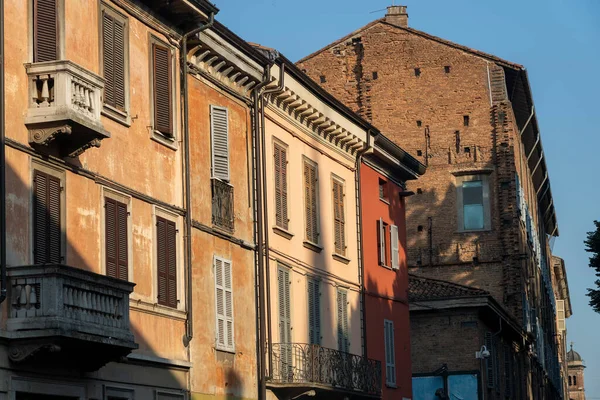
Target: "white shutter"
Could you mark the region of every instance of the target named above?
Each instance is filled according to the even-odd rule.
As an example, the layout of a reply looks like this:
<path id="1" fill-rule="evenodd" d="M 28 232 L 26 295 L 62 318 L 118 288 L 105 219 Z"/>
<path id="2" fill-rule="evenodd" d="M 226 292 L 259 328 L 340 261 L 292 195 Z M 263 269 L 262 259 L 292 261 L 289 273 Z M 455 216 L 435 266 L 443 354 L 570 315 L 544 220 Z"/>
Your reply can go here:
<path id="1" fill-rule="evenodd" d="M 391 385 L 395 385 L 396 383 L 395 352 L 394 335 L 394 330 L 393 321 L 388 320 L 384 320 L 384 339 L 385 351 L 386 373 L 386 384 Z"/>
<path id="2" fill-rule="evenodd" d="M 233 305 L 232 282 L 232 273 L 231 262 L 215 256 L 214 260 L 216 311 L 216 334 L 217 338 L 216 343 L 218 349 L 229 351 L 234 351 L 235 347 L 234 338 L 234 322 Z"/>
<path id="3" fill-rule="evenodd" d="M 557 316 L 557 326 L 559 333 L 562 333 L 565 329 L 566 331 L 565 317 L 565 313 L 564 300 L 556 300 Z"/>
<path id="4" fill-rule="evenodd" d="M 390 225 L 390 242 L 392 267 L 394 269 L 399 269 L 399 252 L 398 239 L 399 241 L 398 234 L 398 227 L 394 225 Z"/>
<path id="5" fill-rule="evenodd" d="M 228 120 L 228 112 L 227 108 L 210 105 L 211 131 L 211 137 L 212 177 L 225 181 L 229 181 L 230 177 L 229 164 Z"/>
<path id="6" fill-rule="evenodd" d="M 379 255 L 380 265 L 385 265 L 386 259 L 385 233 L 385 229 L 382 218 L 380 218 L 379 221 L 379 244 L 380 242 L 379 251 Z"/>
<path id="7" fill-rule="evenodd" d="M 320 340 L 321 336 L 320 331 L 320 297 L 319 282 L 310 278 L 308 281 L 308 291 L 309 335 L 309 344 L 320 344 Z"/>

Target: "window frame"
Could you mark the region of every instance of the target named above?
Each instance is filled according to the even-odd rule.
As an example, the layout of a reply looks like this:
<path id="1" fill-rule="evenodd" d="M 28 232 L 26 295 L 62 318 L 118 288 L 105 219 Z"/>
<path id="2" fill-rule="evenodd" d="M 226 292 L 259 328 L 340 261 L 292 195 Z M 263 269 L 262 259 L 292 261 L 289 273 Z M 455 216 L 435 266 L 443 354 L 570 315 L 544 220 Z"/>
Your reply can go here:
<path id="1" fill-rule="evenodd" d="M 152 216 L 153 241 L 152 244 L 152 286 L 153 284 L 152 302 L 155 308 L 166 311 L 166 312 L 175 310 L 186 311 L 186 291 L 184 285 L 183 257 L 181 228 L 180 217 L 177 215 L 155 205 L 153 205 Z M 171 307 L 164 305 L 158 303 L 158 262 L 157 253 L 158 249 L 157 232 L 157 216 L 175 223 L 176 233 L 176 243 L 177 297 L 177 307 Z"/>
<path id="2" fill-rule="evenodd" d="M 286 273 L 288 274 L 289 280 L 283 285 L 287 284 L 288 288 L 289 295 L 288 299 L 289 303 L 289 343 L 294 343 L 293 319 L 294 313 L 294 304 L 293 297 L 294 299 L 293 288 L 293 278 L 292 280 L 293 270 L 288 266 L 280 262 L 277 262 L 277 285 L 279 285 L 279 274 L 280 272 L 284 274 L 284 278 Z M 277 294 L 277 317 L 278 323 L 282 322 L 280 318 L 279 311 L 281 300 L 279 296 L 279 286 L 277 286 L 278 293 Z M 281 342 L 281 337 L 279 337 L 279 341 Z M 281 335 L 279 332 L 279 336 Z"/>
<path id="3" fill-rule="evenodd" d="M 129 18 L 104 1 L 100 1 L 99 7 L 99 75 L 104 77 L 104 64 L 103 27 L 103 14 L 107 12 L 110 16 L 124 24 L 124 99 L 125 97 L 124 112 L 104 102 L 104 90 L 102 94 L 102 107 L 101 114 L 128 127 L 131 127 L 130 102 L 130 67 L 129 44 Z"/>
<path id="4" fill-rule="evenodd" d="M 388 188 L 389 181 L 386 180 L 380 177 L 378 179 L 378 188 L 379 194 L 378 192 L 379 199 L 387 204 L 389 204 L 389 186 Z"/>
<path id="5" fill-rule="evenodd" d="M 386 375 L 385 382 L 386 386 L 395 388 L 397 384 L 397 371 L 396 364 L 395 341 L 395 336 L 394 323 L 392 320 L 384 319 L 384 340 L 385 362 L 385 367 Z M 388 349 L 387 345 L 388 341 L 388 335 L 391 342 L 391 346 L 392 362 L 388 362 Z M 388 379 L 391 377 L 387 374 L 388 367 L 392 367 L 394 371 L 393 380 Z M 391 332 L 388 330 L 391 329 Z"/>
<path id="6" fill-rule="evenodd" d="M 127 247 L 128 269 L 128 282 L 134 282 L 133 253 L 132 219 L 132 201 L 131 196 L 123 194 L 112 189 L 102 186 L 101 193 L 101 198 L 100 205 L 102 214 L 101 223 L 101 267 L 100 269 L 103 275 L 107 276 L 106 261 L 107 263 L 106 248 L 106 220 L 105 199 L 108 198 L 126 204 L 128 213 L 127 228 Z"/>
<path id="7" fill-rule="evenodd" d="M 31 184 L 30 191 L 30 203 L 29 210 L 30 218 L 29 225 L 30 229 L 29 238 L 30 248 L 29 252 L 30 258 L 30 264 L 35 264 L 35 257 L 34 253 L 35 249 L 35 188 L 34 184 L 35 172 L 37 170 L 59 179 L 61 185 L 60 204 L 61 243 L 60 250 L 62 264 L 67 264 L 67 237 L 66 214 L 67 210 L 66 203 L 66 171 L 49 164 L 43 163 L 37 160 L 31 159 L 30 170 L 30 180 Z"/>
<path id="8" fill-rule="evenodd" d="M 303 155 L 302 160 L 302 186 L 303 202 L 304 210 L 303 208 L 304 220 L 304 241 L 305 247 L 308 247 L 318 252 L 322 251 L 321 240 L 322 236 L 320 226 L 320 204 L 319 175 L 318 163 Z M 311 241 L 306 234 L 307 223 L 306 216 L 306 207 L 307 207 L 305 194 L 306 188 L 306 183 L 304 179 L 304 170 L 306 163 L 315 169 L 315 196 L 316 228 L 317 241 Z"/>
<path id="9" fill-rule="evenodd" d="M 491 206 L 490 179 L 489 174 L 483 173 L 475 173 L 473 174 L 467 174 L 456 176 L 455 180 L 457 200 L 456 204 L 457 212 L 457 232 L 478 232 L 489 231 L 492 229 L 491 216 Z M 482 229 L 465 229 L 464 222 L 463 185 L 466 182 L 472 182 L 474 181 L 481 181 L 482 185 L 483 220 L 484 221 L 484 225 Z"/>
<path id="10" fill-rule="evenodd" d="M 235 316 L 233 274 L 234 271 L 232 261 L 223 257 L 213 254 L 213 277 L 215 300 L 214 306 L 215 314 L 215 348 L 216 350 L 235 354 L 236 349 L 235 332 Z M 224 302 L 224 312 L 223 316 L 225 324 L 229 321 L 230 319 L 232 326 L 232 346 L 229 346 L 225 343 L 227 338 L 226 336 L 223 345 L 219 344 L 218 331 L 218 323 L 219 317 L 217 311 L 217 289 L 216 260 L 220 260 L 224 268 L 226 263 L 229 263 L 231 282 L 231 289 L 226 289 L 224 281 L 222 287 L 225 292 L 229 291 L 231 294 L 231 318 L 228 318 L 226 314 L 226 306 Z M 227 329 L 226 324 L 223 328 Z"/>
<path id="11" fill-rule="evenodd" d="M 134 400 L 135 396 L 134 395 L 134 389 L 116 386 L 103 385 L 103 399 L 108 400 L 111 398 L 115 398 L 125 400 Z"/>
<path id="12" fill-rule="evenodd" d="M 210 151 L 211 165 L 211 179 L 218 179 L 232 186 L 231 181 L 231 161 L 230 140 L 229 117 L 229 109 L 228 107 L 211 104 L 209 107 Z M 215 110 L 224 111 L 227 124 L 227 133 L 226 131 L 227 139 L 227 178 L 223 179 L 215 176 L 215 168 L 214 135 L 214 129 L 213 118 Z"/>
<path id="13" fill-rule="evenodd" d="M 176 60 L 176 51 L 170 44 L 149 32 L 148 48 L 149 66 L 149 93 L 150 115 L 150 122 L 151 138 L 156 141 L 174 150 L 178 150 L 177 111 L 177 76 L 178 74 Z M 162 133 L 155 128 L 156 124 L 154 114 L 155 114 L 154 89 L 154 71 L 153 48 L 154 44 L 165 47 L 170 51 L 171 65 L 170 81 L 171 105 L 171 111 L 172 137 Z"/>
<path id="14" fill-rule="evenodd" d="M 57 61 L 66 59 L 65 58 L 65 4 L 64 0 L 56 0 L 57 14 Z M 34 63 L 34 55 L 35 51 L 34 47 L 35 35 L 35 27 L 34 14 L 35 0 L 28 0 L 28 54 L 28 58 L 29 62 Z"/>
<path id="15" fill-rule="evenodd" d="M 332 216 L 333 228 L 332 237 L 334 245 L 333 248 L 333 252 L 334 256 L 338 256 L 344 259 L 347 259 L 347 255 L 348 241 L 346 225 L 347 224 L 346 213 L 346 203 L 345 199 L 346 195 L 346 185 L 344 180 L 338 176 L 332 173 L 330 183 L 331 181 L 331 189 L 332 193 L 331 197 L 332 203 Z M 335 183 L 341 185 L 342 195 L 341 199 L 343 212 L 342 218 L 343 226 L 343 230 L 342 234 L 343 236 L 344 248 L 342 253 L 337 252 L 335 244 L 335 225 L 336 221 L 335 214 L 335 205 L 333 189 Z"/>
<path id="16" fill-rule="evenodd" d="M 378 265 L 386 268 L 391 269 L 391 265 L 386 264 L 388 263 L 391 264 L 391 225 L 384 221 L 382 217 L 377 222 L 377 227 L 378 261 Z M 383 239 L 384 251 L 384 260 L 381 259 L 381 247 L 382 241 Z"/>

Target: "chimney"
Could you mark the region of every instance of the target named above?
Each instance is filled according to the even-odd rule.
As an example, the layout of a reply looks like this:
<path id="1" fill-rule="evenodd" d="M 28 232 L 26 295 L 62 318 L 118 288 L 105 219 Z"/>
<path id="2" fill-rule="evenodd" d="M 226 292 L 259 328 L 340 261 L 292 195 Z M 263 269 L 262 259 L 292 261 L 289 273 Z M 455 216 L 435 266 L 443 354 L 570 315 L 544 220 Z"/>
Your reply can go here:
<path id="1" fill-rule="evenodd" d="M 385 16 L 385 22 L 401 27 L 406 28 L 408 27 L 408 21 L 407 6 L 387 6 L 387 13 Z"/>

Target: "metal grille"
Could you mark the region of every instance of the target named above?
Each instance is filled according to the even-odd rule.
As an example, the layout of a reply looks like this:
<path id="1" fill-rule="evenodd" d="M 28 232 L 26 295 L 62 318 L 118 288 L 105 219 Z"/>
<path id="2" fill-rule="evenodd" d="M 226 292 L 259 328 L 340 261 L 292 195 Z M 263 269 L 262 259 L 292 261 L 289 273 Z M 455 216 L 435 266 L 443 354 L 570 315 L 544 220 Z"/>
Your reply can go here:
<path id="1" fill-rule="evenodd" d="M 212 224 L 220 228 L 222 228 L 232 232 L 234 231 L 234 187 L 216 178 L 212 178 Z"/>

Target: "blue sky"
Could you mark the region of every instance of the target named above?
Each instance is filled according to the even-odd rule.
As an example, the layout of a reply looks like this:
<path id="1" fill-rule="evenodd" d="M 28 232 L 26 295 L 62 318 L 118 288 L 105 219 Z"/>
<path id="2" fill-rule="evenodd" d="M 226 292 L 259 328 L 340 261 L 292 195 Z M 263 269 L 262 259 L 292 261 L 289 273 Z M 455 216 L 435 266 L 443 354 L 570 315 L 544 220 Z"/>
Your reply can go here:
<path id="1" fill-rule="evenodd" d="M 600 399 L 600 318 L 588 305 L 586 290 L 595 280 L 593 272 L 588 266 L 588 256 L 583 247 L 584 234 L 593 228 L 593 219 L 600 219 L 600 127 L 594 120 L 600 113 L 600 0 L 506 0 L 502 1 L 446 0 L 396 0 L 408 7 L 410 26 L 437 36 L 490 53 L 525 66 L 528 70 L 548 165 L 561 236 L 555 242 L 554 253 L 565 259 L 574 314 L 568 321 L 568 336 L 586 362 L 586 388 L 588 400 Z M 214 0 L 221 11 L 217 18 L 244 39 L 276 48 L 292 60 L 296 60 L 384 15 L 384 10 L 392 0 L 302 0 Z"/>

